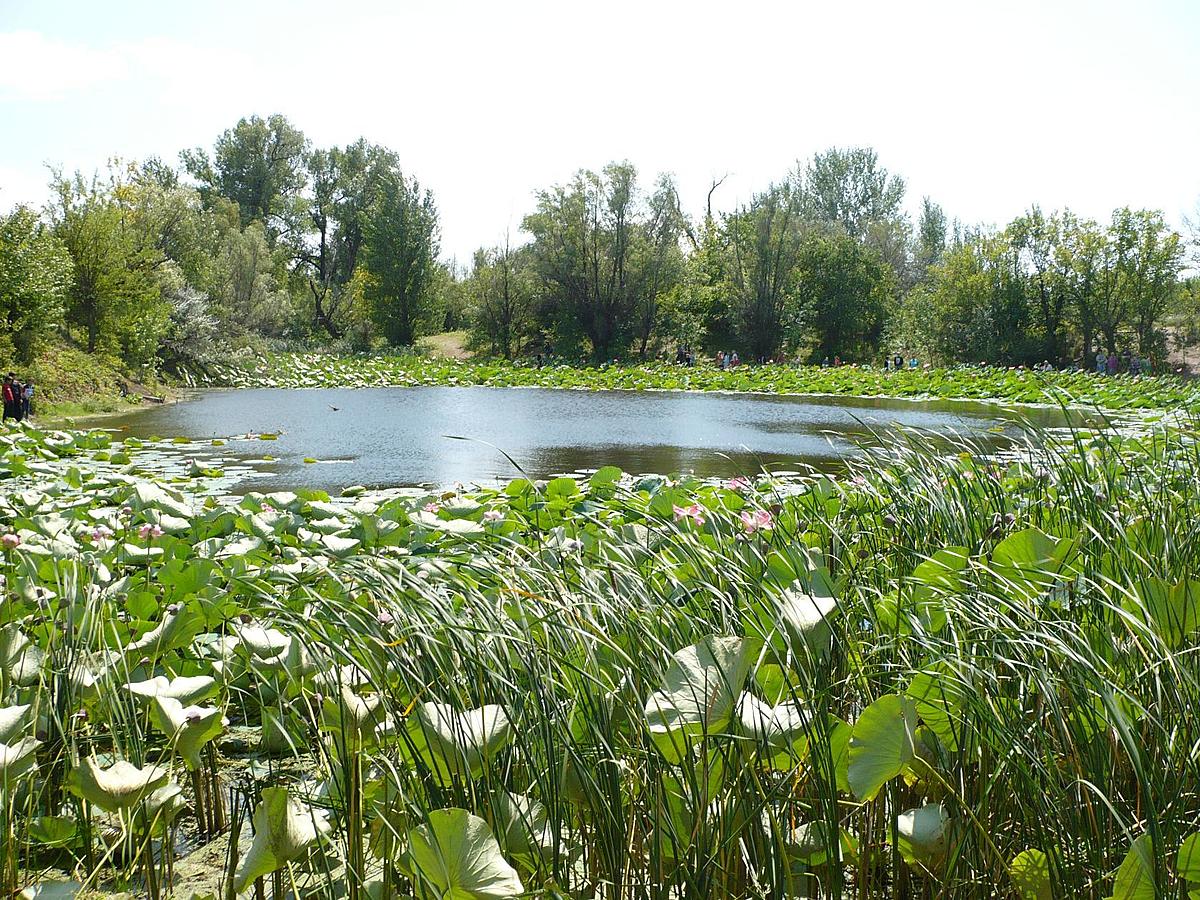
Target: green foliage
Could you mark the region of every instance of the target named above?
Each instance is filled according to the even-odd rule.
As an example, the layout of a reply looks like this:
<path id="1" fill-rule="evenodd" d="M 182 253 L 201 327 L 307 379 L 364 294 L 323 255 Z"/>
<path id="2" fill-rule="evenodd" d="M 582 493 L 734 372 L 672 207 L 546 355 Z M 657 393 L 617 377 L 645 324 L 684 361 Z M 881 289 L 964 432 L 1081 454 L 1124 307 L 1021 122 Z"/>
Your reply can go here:
<path id="1" fill-rule="evenodd" d="M 378 195 L 365 221 L 363 259 L 368 275 L 364 287 L 364 296 L 370 304 L 373 317 L 389 344 L 396 346 L 412 346 L 419 335 L 429 329 L 435 310 L 432 288 L 435 276 L 438 245 L 437 217 L 432 196 L 428 191 L 423 193 L 416 181 L 407 179 L 398 172 L 390 172 L 382 178 Z"/>
<path id="2" fill-rule="evenodd" d="M 0 575 L 0 725 L 8 844 L 21 868 L 46 865 L 47 848 L 59 848 L 99 891 L 115 891 L 132 859 L 143 879 L 170 856 L 138 851 L 151 836 L 169 846 L 179 806 L 192 805 L 206 840 L 225 827 L 242 836 L 221 880 L 247 892 L 259 877 L 315 895 L 591 896 L 598 886 L 735 899 L 803 895 L 814 882 L 872 895 L 991 896 L 1184 896 L 1200 887 L 1195 812 L 1199 623 L 1190 589 L 1198 543 L 1192 524 L 1200 510 L 1194 422 L 1125 430 L 1038 433 L 999 461 L 966 440 L 949 449 L 908 442 L 848 462 L 846 477 L 764 475 L 734 484 L 628 476 L 607 467 L 590 477 L 441 492 L 352 489 L 336 501 L 316 491 L 220 496 L 222 480 L 187 462 L 197 447 L 14 426 L 0 430 Z M 211 772 L 239 773 L 239 816 L 215 826 Z M 248 741 L 286 758 L 247 763 L 224 755 Z M 743 511 L 769 514 L 770 528 L 747 529 Z M 238 729 L 222 742 L 223 715 Z M 122 853 L 103 852 L 116 831 Z"/>
<path id="3" fill-rule="evenodd" d="M 4 324 L 0 338 L 0 358 L 14 358 L 19 364 L 28 364 L 46 338 L 63 320 L 64 305 L 72 273 L 72 260 L 64 244 L 39 221 L 35 213 L 26 207 L 19 207 L 0 218 L 0 319 Z"/>

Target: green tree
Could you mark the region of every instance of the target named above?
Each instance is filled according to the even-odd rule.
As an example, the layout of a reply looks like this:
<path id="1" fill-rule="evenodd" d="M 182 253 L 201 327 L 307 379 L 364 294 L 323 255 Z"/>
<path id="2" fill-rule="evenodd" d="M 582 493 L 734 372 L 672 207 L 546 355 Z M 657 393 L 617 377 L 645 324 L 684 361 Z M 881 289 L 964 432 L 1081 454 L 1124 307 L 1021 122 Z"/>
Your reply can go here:
<path id="1" fill-rule="evenodd" d="M 751 200 L 750 204 L 727 218 L 725 229 L 728 247 L 727 262 L 732 319 L 736 333 L 749 352 L 749 356 L 760 361 L 773 358 L 800 323 L 801 312 L 795 293 L 795 273 L 802 242 L 801 197 L 793 185 L 785 182 L 771 187 Z"/>
<path id="2" fill-rule="evenodd" d="M 406 178 L 400 172 L 389 172 L 381 180 L 375 201 L 364 221 L 363 259 L 367 272 L 364 294 L 370 306 L 373 318 L 389 344 L 396 346 L 412 345 L 421 332 L 431 324 L 434 310 L 432 284 L 436 274 L 438 245 L 438 220 L 432 194 L 421 190 L 417 182 Z"/>
<path id="3" fill-rule="evenodd" d="M 1006 230 L 1005 237 L 1017 254 L 1022 275 L 1027 279 L 1027 290 L 1030 301 L 1031 323 L 1043 340 L 1043 358 L 1056 364 L 1065 357 L 1065 327 L 1070 295 L 1068 272 L 1062 268 L 1070 262 L 1060 251 L 1063 240 L 1063 225 L 1057 215 L 1047 218 L 1035 205 L 1029 212 L 1013 221 Z"/>
<path id="4" fill-rule="evenodd" d="M 942 207 L 926 196 L 922 201 L 922 210 L 918 221 L 914 263 L 918 280 L 923 280 L 931 267 L 940 263 L 946 251 L 948 236 L 948 220 Z"/>
<path id="5" fill-rule="evenodd" d="M 302 132 L 281 115 L 275 114 L 265 120 L 258 116 L 244 118 L 217 138 L 212 157 L 202 148 L 182 152 L 181 156 L 186 170 L 199 184 L 206 201 L 212 203 L 218 195 L 230 199 L 238 205 L 242 228 L 254 221 L 262 222 L 271 243 L 283 237 L 298 239 L 303 219 L 303 192 L 307 179 L 305 160 L 308 144 Z"/>
<path id="6" fill-rule="evenodd" d="M 1124 207 L 1113 214 L 1112 238 L 1121 249 L 1118 255 L 1118 285 L 1130 317 L 1138 352 L 1144 355 L 1161 355 L 1165 350 L 1165 336 L 1160 327 L 1164 314 L 1176 296 L 1185 249 L 1180 235 L 1169 229 L 1160 212 L 1145 210 L 1134 211 Z"/>
<path id="7" fill-rule="evenodd" d="M 895 273 L 873 250 L 856 241 L 839 228 L 811 230 L 805 235 L 797 261 L 796 294 L 803 311 L 802 317 L 814 359 L 839 356 L 847 360 L 865 360 L 875 353 L 881 340 L 895 292 Z"/>
<path id="8" fill-rule="evenodd" d="M 492 353 L 510 359 L 520 354 L 524 344 L 536 330 L 536 279 L 530 248 L 513 249 L 507 239 L 503 245 L 492 249 L 481 248 L 475 255 L 473 269 L 466 285 L 471 305 L 473 339 L 477 345 L 488 347 Z"/>
<path id="9" fill-rule="evenodd" d="M 83 329 L 87 352 L 101 349 L 118 353 L 131 367 L 152 366 L 160 338 L 167 322 L 168 308 L 154 274 L 164 258 L 160 250 L 146 244 L 133 205 L 124 195 L 127 187 L 114 172 L 106 185 L 94 177 L 89 183 L 78 173 L 72 178 L 54 177 L 55 198 L 50 210 L 54 230 L 73 258 L 73 278 L 67 294 L 66 324 Z"/>
<path id="10" fill-rule="evenodd" d="M 903 218 L 901 210 L 905 191 L 904 180 L 879 166 L 877 153 L 871 147 L 833 148 L 814 155 L 805 168 L 801 181 L 804 192 L 807 216 L 821 221 L 841 225 L 852 238 L 862 240 L 867 238 L 871 224 L 897 222 Z"/>
<path id="11" fill-rule="evenodd" d="M 306 156 L 306 166 L 312 190 L 307 215 L 312 228 L 302 241 L 297 242 L 296 258 L 312 301 L 314 327 L 325 329 L 331 337 L 339 337 L 344 330 L 347 307 L 347 288 L 354 274 L 363 244 L 365 220 L 379 192 L 383 179 L 389 176 L 399 177 L 399 162 L 393 152 L 361 139 L 345 148 L 317 149 Z"/>
<path id="12" fill-rule="evenodd" d="M 13 358 L 22 365 L 30 362 L 41 341 L 61 323 L 72 272 L 72 261 L 66 247 L 39 219 L 28 207 L 18 207 L 0 218 L 0 310 L 5 326 L 0 336 L 0 357 Z"/>
<path id="13" fill-rule="evenodd" d="M 671 246 L 674 239 L 677 248 L 678 224 L 671 212 L 674 198 L 660 180 L 660 190 L 647 202 L 638 189 L 636 169 L 628 162 L 608 164 L 601 172 L 579 171 L 571 182 L 537 193 L 537 210 L 525 218 L 522 227 L 534 237 L 531 252 L 542 284 L 542 323 L 556 331 L 561 346 L 577 331 L 587 342 L 596 360 L 606 360 L 627 347 L 631 339 L 649 335 L 658 319 L 658 300 L 669 292 L 674 274 Z"/>

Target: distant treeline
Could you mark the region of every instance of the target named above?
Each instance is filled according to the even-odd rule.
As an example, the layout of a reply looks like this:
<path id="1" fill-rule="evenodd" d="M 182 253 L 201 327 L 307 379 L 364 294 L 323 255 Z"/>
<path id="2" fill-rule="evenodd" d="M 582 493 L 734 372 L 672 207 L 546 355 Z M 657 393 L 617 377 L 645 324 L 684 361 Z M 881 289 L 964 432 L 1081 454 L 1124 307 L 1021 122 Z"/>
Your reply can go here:
<path id="1" fill-rule="evenodd" d="M 681 345 L 696 351 L 737 350 L 743 359 L 867 360 L 898 351 L 940 361 L 1065 362 L 1102 350 L 1160 357 L 1168 350 L 1165 323 L 1175 312 L 1190 315 L 1200 300 L 1196 282 L 1183 280 L 1186 244 L 1155 211 L 1119 209 L 1106 224 L 1033 208 L 1001 230 L 964 226 L 926 197 L 915 225 L 904 213 L 905 184 L 866 148 L 832 149 L 816 155 L 730 213 L 712 211 L 721 183 L 714 181 L 701 216 L 690 217 L 669 174 L 643 188 L 633 164 L 615 163 L 537 192 L 518 236 L 475 253 L 469 269 L 439 261 L 439 223 L 434 197 L 402 169 L 396 152 L 361 140 L 345 147 L 317 148 L 283 116 L 245 118 L 218 137 L 212 150 L 184 150 L 177 167 L 155 159 L 138 164 L 113 162 L 103 175 L 53 173 L 53 202 L 42 212 L 19 208 L 0 219 L 0 300 L 8 327 L 0 333 L 0 358 L 28 359 L 56 332 L 88 350 L 121 358 L 130 369 L 202 370 L 237 341 L 259 337 L 347 350 L 411 344 L 424 333 L 468 327 L 475 348 L 504 357 L 544 352 L 597 359 L 654 355 Z"/>

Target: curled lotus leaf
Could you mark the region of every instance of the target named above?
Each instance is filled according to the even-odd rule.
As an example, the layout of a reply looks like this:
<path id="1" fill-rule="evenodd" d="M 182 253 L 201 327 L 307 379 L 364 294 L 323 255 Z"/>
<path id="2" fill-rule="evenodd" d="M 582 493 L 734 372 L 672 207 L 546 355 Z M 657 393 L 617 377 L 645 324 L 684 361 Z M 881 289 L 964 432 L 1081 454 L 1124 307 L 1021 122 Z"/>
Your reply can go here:
<path id="1" fill-rule="evenodd" d="M 11 683 L 21 687 L 27 687 L 37 683 L 44 663 L 45 655 L 41 648 L 31 642 L 15 623 L 0 629 L 0 671 Z"/>
<path id="2" fill-rule="evenodd" d="M 78 795 L 100 807 L 111 812 L 133 807 L 146 796 L 167 783 L 170 774 L 164 766 L 152 765 L 140 768 L 125 760 L 118 761 L 106 768 L 101 767 L 94 757 L 87 757 L 72 773 L 72 788 Z"/>
<path id="3" fill-rule="evenodd" d="M 179 755 L 183 758 L 188 768 L 195 771 L 200 765 L 199 752 L 208 742 L 221 734 L 224 726 L 222 711 L 216 707 L 185 706 L 179 701 L 171 697 L 157 696 L 151 699 L 151 719 L 156 727 L 163 733 Z"/>
<path id="4" fill-rule="evenodd" d="M 259 626 L 245 625 L 234 629 L 242 645 L 255 657 L 259 659 L 271 659 L 279 656 L 287 650 L 291 642 L 291 638 L 278 630 Z"/>
<path id="5" fill-rule="evenodd" d="M 159 675 L 143 681 L 127 683 L 125 688 L 136 697 L 143 700 L 159 697 L 175 699 L 185 706 L 193 705 L 216 694 L 218 689 L 217 681 L 211 676 L 178 676 L 174 678 Z"/>
<path id="6" fill-rule="evenodd" d="M 758 759 L 769 768 L 784 770 L 791 769 L 803 759 L 807 752 L 808 742 L 808 730 L 812 721 L 812 713 L 798 701 L 787 701 L 771 706 L 749 692 L 744 692 L 738 702 L 737 717 L 741 732 L 753 741 L 752 747 L 758 750 Z"/>
<path id="7" fill-rule="evenodd" d="M 37 768 L 36 752 L 41 742 L 32 737 L 26 737 L 13 744 L 0 743 L 0 778 L 6 786 L 12 785 L 15 781 L 32 772 Z"/>
<path id="8" fill-rule="evenodd" d="M 271 873 L 285 865 L 306 855 L 331 828 L 324 812 L 290 797 L 286 789 L 280 786 L 263 789 L 262 797 L 253 815 L 254 837 L 234 876 L 234 889 L 240 892 L 255 879 Z"/>
<path id="9" fill-rule="evenodd" d="M 645 705 L 644 713 L 653 742 L 668 760 L 676 763 L 685 755 L 690 744 L 704 735 L 722 731 L 729 721 L 753 660 L 749 640 L 738 637 L 709 637 L 675 653 L 664 677 L 662 689 L 652 695 Z"/>
<path id="10" fill-rule="evenodd" d="M 127 653 L 141 653 L 154 657 L 188 646 L 203 628 L 203 616 L 184 607 L 169 609 L 158 625 L 127 646 Z"/>
<path id="11" fill-rule="evenodd" d="M 443 780 L 457 774 L 479 775 L 488 760 L 510 742 L 514 730 L 504 709 L 498 705 L 487 705 L 461 712 L 446 704 L 427 702 L 419 705 L 416 715 L 409 718 L 402 737 L 402 749 L 417 756 Z"/>
<path id="12" fill-rule="evenodd" d="M 374 736 L 378 725 L 384 720 L 387 711 L 381 694 L 358 694 L 348 685 L 343 685 L 334 696 L 326 697 L 322 706 L 322 727 L 334 733 L 344 735 L 346 739 L 357 745 Z"/>
<path id="13" fill-rule="evenodd" d="M 29 730 L 32 721 L 31 712 L 32 707 L 28 704 L 0 708 L 0 743 L 13 744 Z"/>
<path id="14" fill-rule="evenodd" d="M 931 803 L 919 808 L 907 810 L 898 815 L 896 826 L 898 848 L 906 861 L 915 866 L 926 867 L 934 866 L 945 852 L 949 818 L 942 805 Z"/>

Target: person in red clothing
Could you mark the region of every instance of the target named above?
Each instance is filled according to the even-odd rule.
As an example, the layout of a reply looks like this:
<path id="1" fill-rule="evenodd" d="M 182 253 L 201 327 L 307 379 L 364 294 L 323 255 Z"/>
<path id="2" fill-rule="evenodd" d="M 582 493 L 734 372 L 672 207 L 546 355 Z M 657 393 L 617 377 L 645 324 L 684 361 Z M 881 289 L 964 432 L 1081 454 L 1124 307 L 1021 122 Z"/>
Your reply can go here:
<path id="1" fill-rule="evenodd" d="M 3 402 L 3 419 L 16 418 L 15 403 L 15 395 L 13 385 L 13 377 L 10 373 L 3 378 L 2 396 Z"/>

